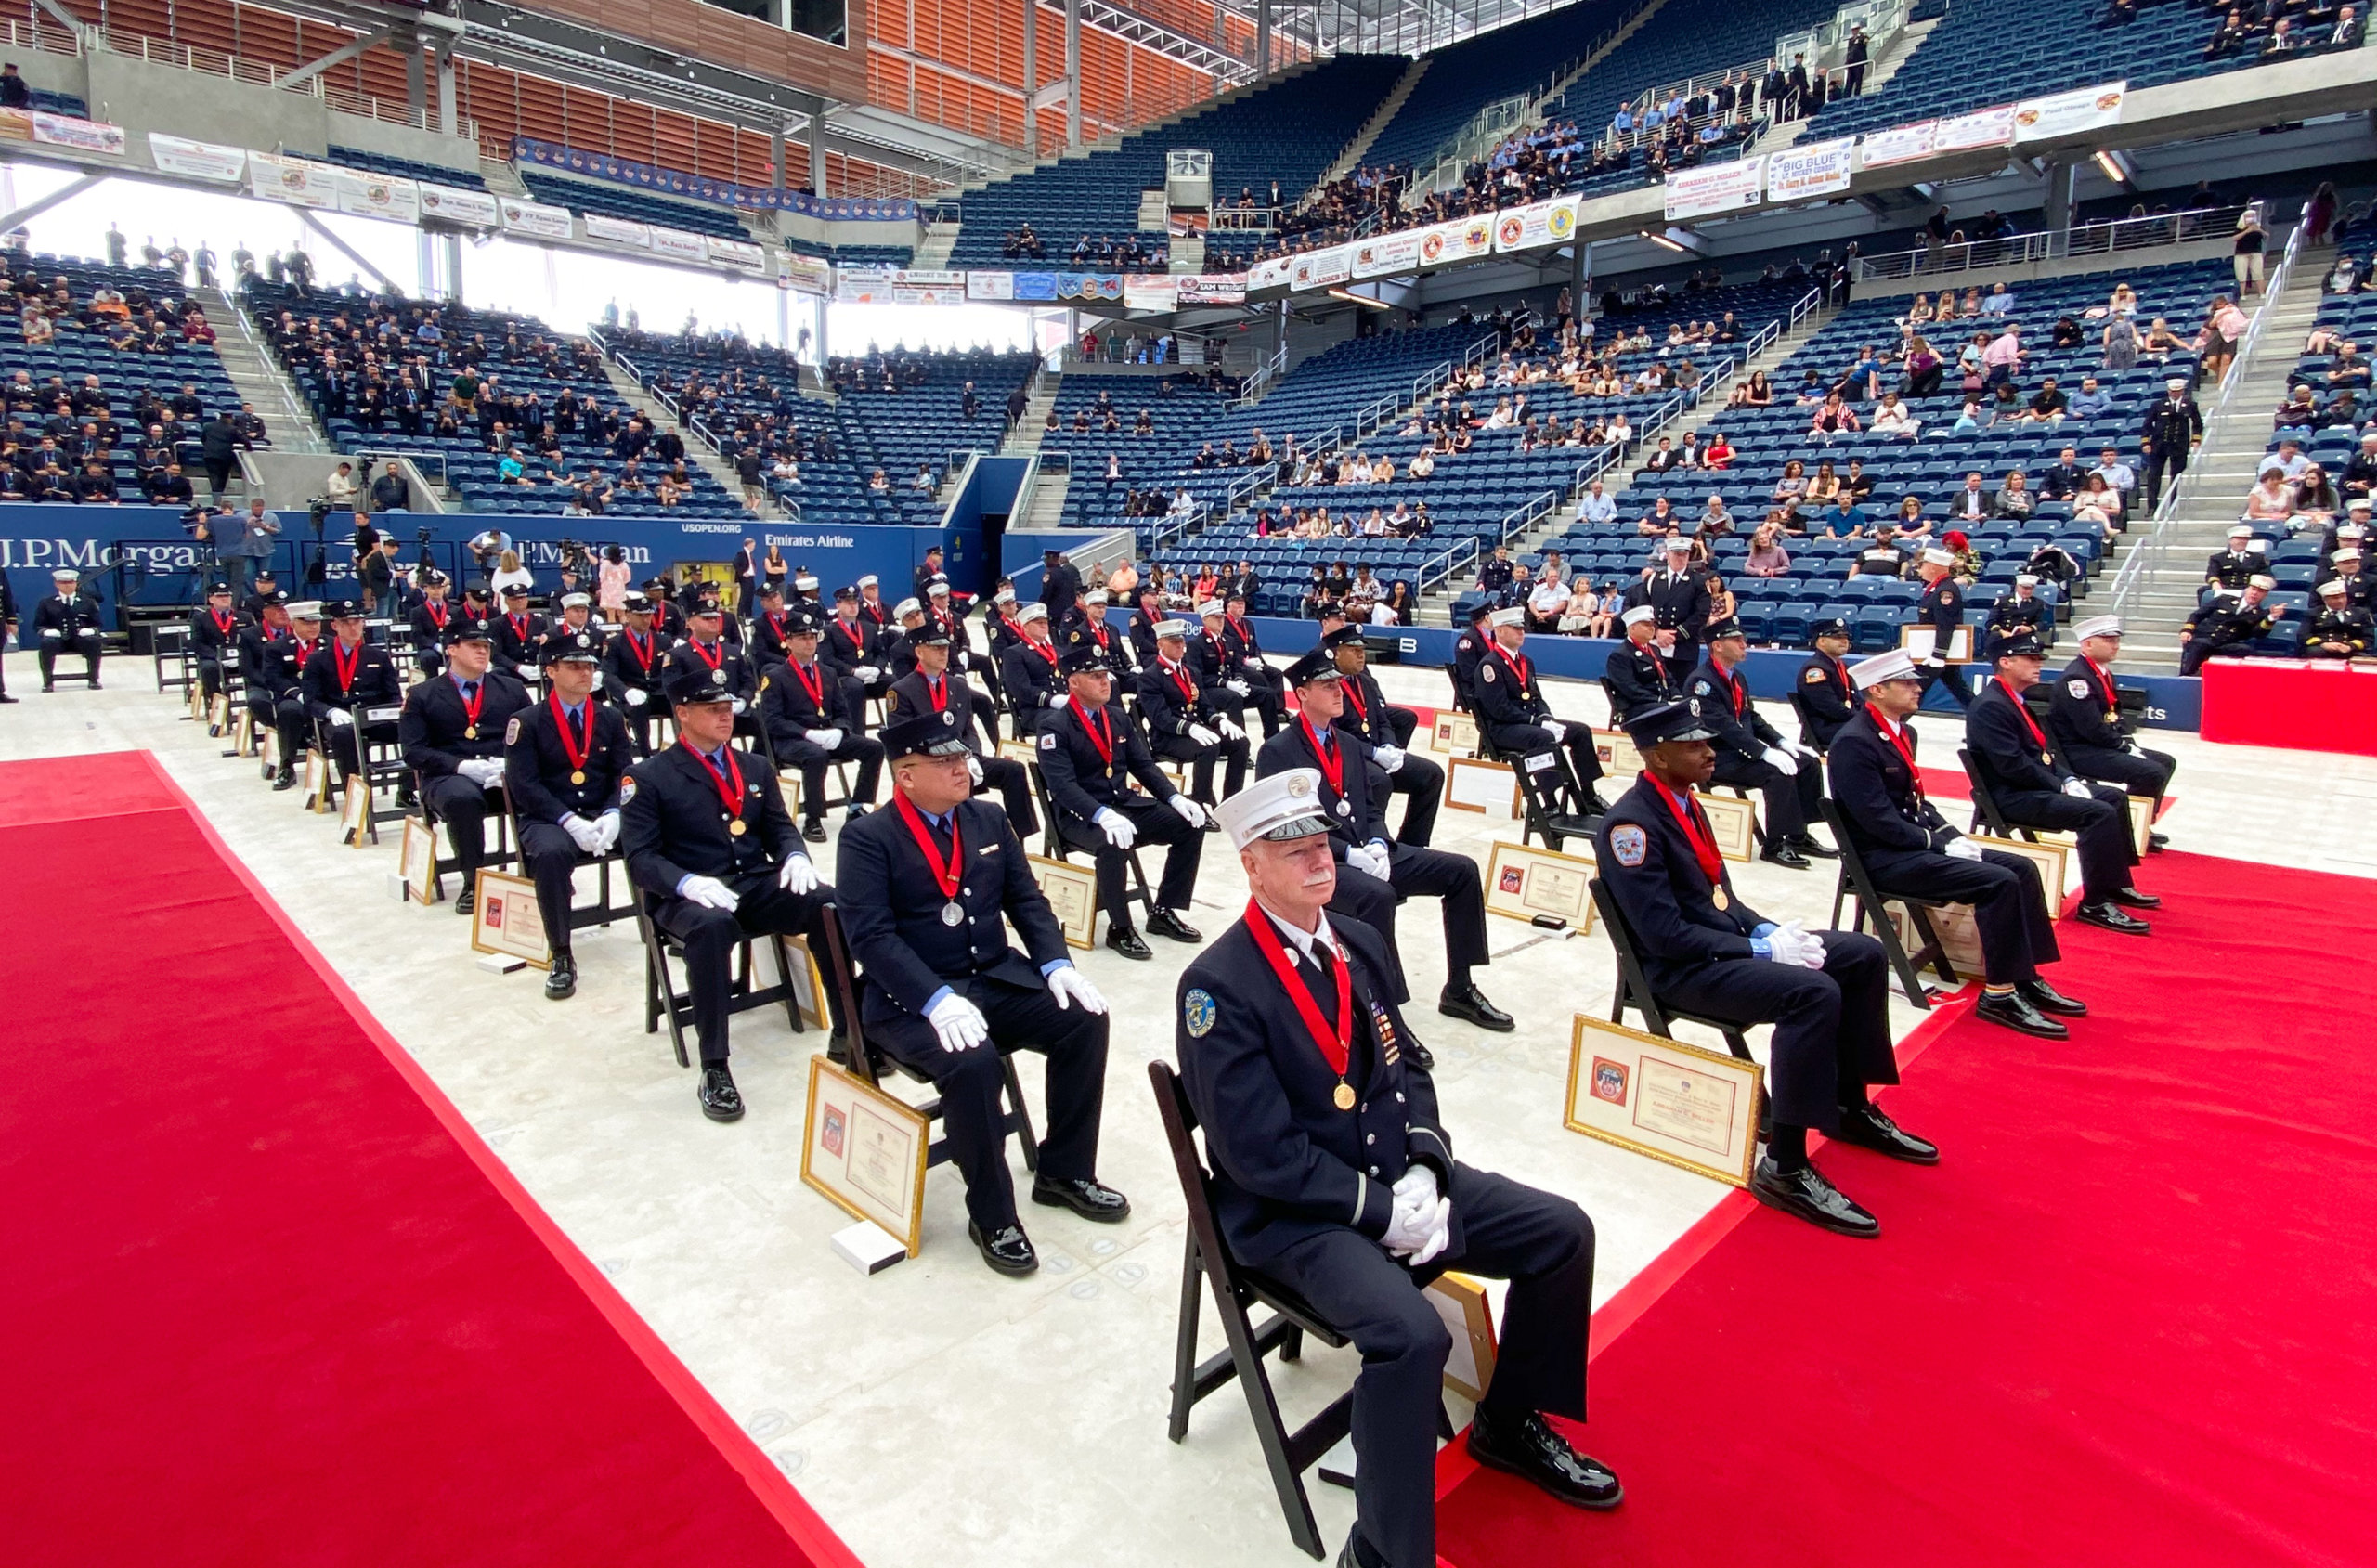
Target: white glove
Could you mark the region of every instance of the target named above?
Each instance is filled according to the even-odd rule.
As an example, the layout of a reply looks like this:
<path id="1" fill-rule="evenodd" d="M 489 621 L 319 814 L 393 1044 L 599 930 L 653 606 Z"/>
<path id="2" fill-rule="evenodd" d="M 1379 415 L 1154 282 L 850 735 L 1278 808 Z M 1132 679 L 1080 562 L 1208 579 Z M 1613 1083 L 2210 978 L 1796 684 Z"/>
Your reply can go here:
<path id="1" fill-rule="evenodd" d="M 1442 1253 L 1449 1244 L 1449 1199 L 1439 1199 L 1442 1218 L 1422 1245 L 1409 1259 L 1409 1266 L 1415 1269 L 1423 1267 Z"/>
<path id="2" fill-rule="evenodd" d="M 970 784 L 978 787 L 983 783 L 984 774 L 981 760 L 969 755 L 968 758 L 968 768 Z"/>
<path id="3" fill-rule="evenodd" d="M 458 771 L 484 789 L 493 787 L 503 778 L 504 765 L 500 760 L 493 758 L 468 758 L 458 764 Z"/>
<path id="4" fill-rule="evenodd" d="M 1250 656 L 1241 660 L 1241 667 L 1247 670 L 1261 673 L 1267 673 L 1268 667 L 1260 657 Z"/>
<path id="5" fill-rule="evenodd" d="M 1450 1208 L 1448 1199 L 1439 1197 L 1408 1212 L 1397 1207 L 1392 1215 L 1382 1243 L 1390 1253 L 1409 1258 L 1418 1253 L 1448 1226 Z M 1437 1250 L 1441 1251 L 1442 1241 L 1438 1240 Z"/>
<path id="6" fill-rule="evenodd" d="M 329 712 L 329 720 L 333 727 L 344 727 L 351 726 L 353 721 L 351 714 L 345 710 L 333 708 Z"/>
<path id="7" fill-rule="evenodd" d="M 1192 723 L 1188 728 L 1188 735 L 1200 745 L 1217 745 L 1221 737 L 1215 731 L 1201 724 Z"/>
<path id="8" fill-rule="evenodd" d="M 1933 669 L 1944 669 L 1946 661 L 1943 655 L 1934 654 L 1924 660 L 1925 667 Z"/>
<path id="9" fill-rule="evenodd" d="M 1251 689 L 1247 683 L 1241 680 L 1232 680 L 1225 683 L 1225 689 L 1241 699 L 1251 695 Z"/>
<path id="10" fill-rule="evenodd" d="M 2062 787 L 2062 792 L 2069 797 L 2081 799 L 2094 799 L 2093 792 L 2085 781 L 2076 778 L 2066 780 Z"/>
<path id="11" fill-rule="evenodd" d="M 871 665 L 861 665 L 853 668 L 854 676 L 864 682 L 872 683 L 879 677 L 880 671 L 878 667 Z"/>
<path id="12" fill-rule="evenodd" d="M 690 901 L 704 906 L 731 913 L 738 906 L 739 899 L 722 881 L 711 877 L 695 875 L 688 878 L 681 888 L 681 895 Z"/>
<path id="13" fill-rule="evenodd" d="M 597 825 L 601 837 L 594 853 L 606 854 L 618 843 L 621 833 L 622 822 L 620 812 L 615 809 L 605 812 L 598 819 Z"/>
<path id="14" fill-rule="evenodd" d="M 1820 754 L 1803 743 L 1793 743 L 1789 749 L 1801 759 L 1812 762 L 1822 761 Z"/>
<path id="15" fill-rule="evenodd" d="M 1060 693 L 1050 698 L 1049 705 L 1052 710 L 1060 709 L 1066 706 L 1070 700 L 1070 693 Z"/>
<path id="16" fill-rule="evenodd" d="M 787 857 L 779 868 L 779 888 L 799 894 L 812 893 L 820 884 L 812 862 L 806 854 L 796 852 Z"/>
<path id="17" fill-rule="evenodd" d="M 1762 759 L 1782 772 L 1787 774 L 1796 774 L 1798 768 L 1798 759 L 1789 752 L 1775 746 L 1767 746 L 1761 752 Z"/>
<path id="18" fill-rule="evenodd" d="M 1805 932 L 1800 922 L 1795 920 L 1770 931 L 1765 939 L 1769 945 L 1769 958 L 1775 962 L 1821 970 L 1825 960 L 1825 950 L 1820 940 Z"/>
<path id="19" fill-rule="evenodd" d="M 630 687 L 626 689 L 623 694 L 625 703 L 630 706 L 641 707 L 646 705 L 649 699 L 646 692 L 640 688 Z"/>
<path id="20" fill-rule="evenodd" d="M 1943 852 L 1954 858 L 1980 862 L 1983 858 L 1983 853 L 1980 847 L 1974 844 L 1967 837 L 1957 836 L 1943 847 Z"/>
<path id="21" fill-rule="evenodd" d="M 1373 757 L 1383 770 L 1391 774 L 1398 771 L 1407 755 L 1404 749 L 1396 746 L 1381 746 L 1374 750 Z"/>
<path id="22" fill-rule="evenodd" d="M 935 1030 L 943 1049 L 953 1053 L 965 1051 L 980 1045 L 987 1039 L 987 1022 L 981 1012 L 969 1001 L 954 991 L 928 1011 L 928 1020 Z"/>
<path id="23" fill-rule="evenodd" d="M 1217 718 L 1215 723 L 1222 733 L 1232 740 L 1241 740 L 1245 738 L 1245 731 L 1236 722 L 1227 718 Z"/>
<path id="24" fill-rule="evenodd" d="M 582 852 L 598 855 L 602 849 L 604 833 L 600 827 L 579 815 L 573 813 L 562 817 L 560 824 Z"/>
<path id="25" fill-rule="evenodd" d="M 1395 1183 L 1393 1187 L 1394 1210 L 1398 1212 L 1417 1213 L 1423 1207 L 1433 1206 L 1439 1197 L 1439 1187 L 1434 1168 L 1415 1163 L 1407 1168 L 1405 1174 Z"/>
<path id="26" fill-rule="evenodd" d="M 1368 844 L 1348 849 L 1346 855 L 1346 863 L 1383 881 L 1391 878 L 1391 856 L 1383 847 L 1376 844 Z"/>
<path id="27" fill-rule="evenodd" d="M 844 732 L 838 726 L 804 731 L 804 739 L 828 752 L 838 748 Z"/>
<path id="28" fill-rule="evenodd" d="M 1086 1013 L 1104 1014 L 1108 1009 L 1106 1000 L 1077 968 L 1069 964 L 1051 972 L 1047 978 L 1048 990 L 1060 1010 L 1077 1002 Z"/>
<path id="29" fill-rule="evenodd" d="M 1132 847 L 1136 836 L 1136 829 L 1130 820 L 1111 808 L 1100 808 L 1092 820 L 1102 831 L 1112 847 L 1127 850 Z"/>
<path id="30" fill-rule="evenodd" d="M 1175 794 L 1168 803 L 1192 828 L 1202 829 L 1206 821 L 1206 812 L 1201 805 L 1184 795 Z"/>

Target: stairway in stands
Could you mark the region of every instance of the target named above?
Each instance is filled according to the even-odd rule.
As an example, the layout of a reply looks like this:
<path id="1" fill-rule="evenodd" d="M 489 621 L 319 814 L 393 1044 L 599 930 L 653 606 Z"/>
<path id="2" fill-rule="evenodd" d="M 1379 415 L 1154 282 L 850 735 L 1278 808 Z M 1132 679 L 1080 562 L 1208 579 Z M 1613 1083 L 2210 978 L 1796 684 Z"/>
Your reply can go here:
<path id="1" fill-rule="evenodd" d="M 680 428 L 690 459 L 723 486 L 729 496 L 742 496 L 742 483 L 729 458 L 689 424 Z M 675 418 L 662 404 L 607 355 L 600 359 L 607 381 L 630 408 L 644 414 L 656 430 Z"/>
<path id="2" fill-rule="evenodd" d="M 193 290 L 217 329 L 215 349 L 237 392 L 265 421 L 276 451 L 329 454 L 335 449 L 306 401 L 284 373 L 243 310 L 221 289 Z"/>
<path id="3" fill-rule="evenodd" d="M 1062 380 L 1061 373 L 1044 368 L 1036 371 L 1027 392 L 1028 400 L 1022 416 L 1006 434 L 999 448 L 1001 455 L 1029 455 L 1039 451 L 1048 412 L 1055 404 Z M 1049 482 L 1044 477 L 1043 486 Z"/>

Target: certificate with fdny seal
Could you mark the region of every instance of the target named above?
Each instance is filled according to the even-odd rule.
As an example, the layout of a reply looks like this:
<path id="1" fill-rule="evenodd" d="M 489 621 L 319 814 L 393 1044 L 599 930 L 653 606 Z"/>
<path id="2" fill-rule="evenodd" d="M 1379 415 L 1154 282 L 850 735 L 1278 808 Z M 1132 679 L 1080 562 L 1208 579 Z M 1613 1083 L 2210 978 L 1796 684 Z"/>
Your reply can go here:
<path id="1" fill-rule="evenodd" d="M 1761 1081 L 1758 1064 L 1652 1035 L 1582 1014 L 1575 1016 L 1565 1123 L 1570 1130 L 1736 1186 L 1747 1186 L 1757 1152 L 1757 1133 Z"/>
<path id="2" fill-rule="evenodd" d="M 852 1217 L 872 1222 L 903 1243 L 910 1258 L 920 1252 L 923 1197 L 929 1145 L 929 1121 L 925 1115 L 832 1064 L 824 1056 L 812 1056 L 800 1179 Z"/>
<path id="3" fill-rule="evenodd" d="M 549 969 L 551 963 L 534 882 L 518 876 L 483 868 L 477 874 L 477 894 L 473 917 L 472 946 L 477 952 L 520 958 L 535 968 Z"/>
<path id="4" fill-rule="evenodd" d="M 1516 773 L 1509 765 L 1454 756 L 1447 767 L 1443 805 L 1450 809 L 1509 817 L 1519 816 L 1519 792 Z"/>
<path id="5" fill-rule="evenodd" d="M 1096 876 L 1093 869 L 1038 856 L 1026 855 L 1028 865 L 1061 929 L 1069 946 L 1085 950 L 1094 946 L 1096 902 Z"/>
<path id="6" fill-rule="evenodd" d="M 1639 749 L 1621 729 L 1597 729 L 1592 731 L 1595 751 L 1605 774 L 1615 778 L 1633 777 L 1642 771 L 1643 761 Z"/>
<path id="7" fill-rule="evenodd" d="M 1473 756 L 1477 749 L 1479 737 L 1475 719 L 1468 714 L 1448 709 L 1436 712 L 1431 731 L 1432 748 L 1448 757 Z"/>
<path id="8" fill-rule="evenodd" d="M 1495 840 L 1485 877 L 1485 900 L 1487 911 L 1548 927 L 1563 927 L 1582 933 L 1591 930 L 1595 912 L 1589 885 L 1596 868 L 1591 858 Z"/>

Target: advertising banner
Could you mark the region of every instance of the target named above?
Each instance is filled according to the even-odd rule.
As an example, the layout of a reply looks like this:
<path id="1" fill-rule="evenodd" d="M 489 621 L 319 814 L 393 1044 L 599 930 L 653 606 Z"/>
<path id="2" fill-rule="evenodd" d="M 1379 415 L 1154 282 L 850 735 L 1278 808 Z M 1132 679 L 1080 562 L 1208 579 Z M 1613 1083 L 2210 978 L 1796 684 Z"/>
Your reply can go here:
<path id="1" fill-rule="evenodd" d="M 1851 182 L 1854 138 L 1846 137 L 1816 143 L 1797 145 L 1768 155 L 1766 196 L 1769 202 L 1783 203 L 1833 196 L 1848 191 Z"/>
<path id="2" fill-rule="evenodd" d="M 420 215 L 418 185 L 413 180 L 390 177 L 366 172 L 349 171 L 337 176 L 337 209 L 344 214 L 409 224 L 416 223 Z"/>
<path id="3" fill-rule="evenodd" d="M 2123 117 L 2126 81 L 2111 83 L 2026 100 L 2015 106 L 2014 138 L 2018 142 L 2049 139 L 2117 124 Z"/>
<path id="4" fill-rule="evenodd" d="M 649 227 L 651 246 L 656 256 L 665 260 L 698 264 L 708 259 L 707 238 L 698 234 L 669 228 L 655 225 Z"/>
<path id="5" fill-rule="evenodd" d="M 1294 258 L 1292 286 L 1299 291 L 1342 284 L 1349 279 L 1353 246 L 1342 245 L 1306 253 Z"/>
<path id="6" fill-rule="evenodd" d="M 1928 156 L 1932 149 L 1937 122 L 1927 120 L 1916 123 L 1866 134 L 1861 144 L 1860 154 L 1863 167 L 1873 168 L 1914 161 Z"/>
<path id="7" fill-rule="evenodd" d="M 32 141 L 74 148 L 84 151 L 120 157 L 127 153 L 126 132 L 117 125 L 36 110 L 30 114 Z"/>
<path id="8" fill-rule="evenodd" d="M 1012 273 L 1012 298 L 1023 302 L 1054 302 L 1059 298 L 1058 274 L 1046 271 Z"/>
<path id="9" fill-rule="evenodd" d="M 804 292 L 825 296 L 832 294 L 834 283 L 834 267 L 827 259 L 787 253 L 782 260 L 782 276 L 787 286 Z"/>
<path id="10" fill-rule="evenodd" d="M 892 297 L 893 281 L 898 269 L 888 266 L 873 265 L 845 265 L 835 268 L 835 299 L 850 303 L 890 303 Z"/>
<path id="11" fill-rule="evenodd" d="M 650 226 L 595 214 L 588 214 L 584 219 L 586 237 L 645 250 L 651 249 Z"/>
<path id="12" fill-rule="evenodd" d="M 1354 278 L 1369 278 L 1410 270 L 1418 265 L 1421 247 L 1421 231 L 1415 229 L 1362 240 L 1355 243 L 1351 269 Z"/>
<path id="13" fill-rule="evenodd" d="M 960 304 L 967 298 L 965 274 L 950 269 L 899 269 L 894 278 L 894 297 L 897 303 L 933 305 Z"/>
<path id="14" fill-rule="evenodd" d="M 1941 153 L 2009 145 L 2013 137 L 2016 106 L 2008 104 L 1939 120 L 1934 123 L 1932 152 Z"/>
<path id="15" fill-rule="evenodd" d="M 500 221 L 498 201 L 491 193 L 425 183 L 418 188 L 422 217 L 438 219 L 457 225 L 478 227 L 492 227 Z"/>
<path id="16" fill-rule="evenodd" d="M 765 273 L 767 269 L 766 253 L 757 244 L 711 237 L 705 240 L 708 259 L 713 264 L 755 276 Z"/>
<path id="17" fill-rule="evenodd" d="M 1763 196 L 1766 159 L 1759 157 L 1669 172 L 1664 184 L 1666 218 L 1674 221 L 1741 211 L 1759 205 Z"/>
<path id="18" fill-rule="evenodd" d="M 1171 274 L 1137 274 L 1124 276 L 1124 303 L 1132 309 L 1169 311 L 1177 306 L 1177 291 L 1176 279 Z"/>
<path id="19" fill-rule="evenodd" d="M 257 199 L 283 204 L 318 209 L 334 208 L 337 203 L 337 175 L 329 166 L 277 158 L 262 153 L 250 153 L 247 162 L 250 193 Z"/>
<path id="20" fill-rule="evenodd" d="M 1016 298 L 1015 274 L 1006 271 L 968 271 L 966 275 L 966 292 L 968 299 L 987 301 L 1010 301 Z"/>
<path id="21" fill-rule="evenodd" d="M 1494 245 L 1498 253 L 1564 243 L 1574 235 L 1578 199 L 1566 197 L 1510 208 L 1498 214 L 1494 223 Z"/>
<path id="22" fill-rule="evenodd" d="M 1276 258 L 1253 263 L 1247 276 L 1248 287 L 1252 290 L 1277 288 L 1288 284 L 1293 275 L 1293 264 L 1291 258 Z"/>
<path id="23" fill-rule="evenodd" d="M 211 144 L 152 132 L 148 136 L 153 162 L 159 170 L 177 175 L 237 184 L 243 176 L 248 154 L 243 149 Z"/>
<path id="24" fill-rule="evenodd" d="M 1243 304 L 1250 281 L 1245 275 L 1189 275 L 1176 279 L 1176 301 L 1180 306 Z"/>
<path id="25" fill-rule="evenodd" d="M 502 227 L 506 231 L 537 239 L 566 239 L 571 237 L 571 215 L 567 209 L 510 198 L 501 198 L 499 202 Z"/>

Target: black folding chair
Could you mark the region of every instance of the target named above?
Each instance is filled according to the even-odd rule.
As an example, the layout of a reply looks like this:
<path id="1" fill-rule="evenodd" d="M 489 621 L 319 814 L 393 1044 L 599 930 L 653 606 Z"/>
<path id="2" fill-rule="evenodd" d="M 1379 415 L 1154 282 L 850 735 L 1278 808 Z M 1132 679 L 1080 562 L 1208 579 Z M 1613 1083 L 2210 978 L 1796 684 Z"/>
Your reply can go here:
<path id="1" fill-rule="evenodd" d="M 918 1082 L 929 1083 L 929 1077 L 866 1041 L 861 1020 L 856 966 L 850 954 L 837 907 L 828 905 L 824 914 L 826 980 L 841 997 L 849 1035 L 848 1070 L 867 1083 L 877 1088 L 887 1068 Z M 1017 1138 L 1027 1171 L 1038 1171 L 1039 1146 L 1011 1056 L 1002 1053 L 1001 1061 L 1007 1107 L 1002 1133 Z M 928 1146 L 928 1168 L 946 1163 L 951 1157 L 945 1137 L 933 1137 Z M 935 1095 L 914 1107 L 929 1121 L 942 1120 L 941 1099 Z"/>
<path id="2" fill-rule="evenodd" d="M 1069 863 L 1073 852 L 1092 853 L 1068 842 L 1061 834 L 1059 812 L 1036 758 L 1024 765 L 1032 782 L 1043 825 L 1043 844 L 1048 858 Z M 1127 901 L 1139 905 L 1151 916 L 1157 905 L 1137 845 L 1125 852 L 1132 871 L 1131 887 L 1124 896 Z M 1092 908 L 1093 935 L 1098 909 Z M 1111 925 L 1113 912 L 1108 911 Z"/>
<path id="3" fill-rule="evenodd" d="M 765 720 L 758 717 L 755 702 L 754 716 L 760 749 L 774 769 L 780 781 L 789 779 L 797 783 L 802 790 L 806 789 L 805 774 L 796 767 L 788 767 L 778 758 Z M 828 763 L 838 792 L 815 804 L 817 814 L 821 817 L 825 810 L 855 803 L 848 769 L 852 765 L 848 760 L 835 760 Z M 802 815 L 806 815 L 812 803 L 803 798 L 800 803 Z M 763 677 L 761 691 L 765 689 Z"/>
<path id="4" fill-rule="evenodd" d="M 1879 888 L 1846 829 L 1838 805 L 1827 797 L 1821 806 L 1839 852 L 1839 873 L 1831 917 L 1832 927 L 1858 930 L 1871 929 L 1882 945 L 1909 1003 L 1929 1011 L 1934 997 L 1919 973 L 1929 964 L 1953 987 L 1959 979 L 1928 912 L 1948 906 L 1952 901 Z M 1886 900 L 1903 903 L 1920 943 L 1912 954 L 1906 951 L 1887 911 Z M 1839 926 L 1844 902 L 1854 899 L 1854 921 L 1848 928 Z"/>
<path id="5" fill-rule="evenodd" d="M 495 849 L 485 853 L 480 863 L 483 869 L 503 869 L 512 866 L 518 858 L 511 830 L 511 817 L 507 807 L 493 815 L 498 828 Z M 417 810 L 432 837 L 433 848 L 437 844 L 442 821 L 420 788 L 421 779 L 417 771 L 412 773 L 414 801 L 409 810 Z M 461 870 L 459 858 L 435 852 L 434 848 L 429 901 L 433 903 L 444 901 L 443 880 L 446 874 Z"/>
<path id="6" fill-rule="evenodd" d="M 188 691 L 197 684 L 195 650 L 192 645 L 188 626 L 162 622 L 151 628 L 152 655 L 157 691 Z"/>
<path id="7" fill-rule="evenodd" d="M 2032 842 L 2039 841 L 2036 830 L 2010 826 L 1996 804 L 1989 783 L 1968 747 L 1959 748 L 1958 758 L 1968 776 L 1974 810 L 1968 831 L 1985 830 L 1991 836 L 2005 838 L 2018 836 Z"/>
<path id="8" fill-rule="evenodd" d="M 1614 948 L 1618 974 L 1610 1021 L 1620 1024 L 1629 1007 L 1643 1014 L 1646 1031 L 1663 1038 L 1672 1038 L 1670 1022 L 1678 1019 L 1719 1031 L 1734 1056 L 1746 1061 L 1753 1060 L 1743 1024 L 1685 1010 L 1659 1002 L 1650 986 L 1639 956 L 1639 941 L 1617 900 L 1599 877 L 1590 879 L 1589 887 L 1600 914 L 1600 924 Z"/>
<path id="9" fill-rule="evenodd" d="M 1562 791 L 1568 791 L 1571 798 L 1582 800 L 1584 794 L 1574 776 L 1564 749 L 1555 742 L 1552 746 L 1553 767 L 1538 771 L 1528 771 L 1524 754 L 1504 751 L 1495 745 L 1484 725 L 1478 725 L 1477 758 L 1510 767 L 1518 784 L 1522 809 L 1522 846 L 1539 835 L 1548 849 L 1558 853 L 1568 837 L 1591 837 L 1594 827 L 1591 820 L 1563 809 Z"/>
<path id="10" fill-rule="evenodd" d="M 684 1033 L 694 1020 L 689 990 L 681 990 L 670 961 L 682 961 L 682 945 L 653 918 L 653 896 L 638 886 L 631 890 L 640 936 L 645 951 L 645 1032 L 656 1033 L 665 1018 L 679 1066 L 691 1067 Z M 794 1033 L 806 1032 L 793 982 L 789 948 L 782 936 L 771 932 L 764 939 L 773 945 L 780 978 L 773 985 L 760 985 L 754 965 L 754 944 L 761 939 L 748 934 L 742 938 L 730 970 L 729 1016 L 781 1004 Z"/>
<path id="11" fill-rule="evenodd" d="M 1821 756 L 1828 754 L 1828 746 L 1816 739 L 1817 728 L 1802 692 L 1795 686 L 1788 693 L 1788 701 L 1797 720 L 1802 741 Z"/>
<path id="12" fill-rule="evenodd" d="M 597 900 L 591 905 L 572 903 L 567 927 L 574 931 L 598 927 L 606 928 L 617 921 L 634 915 L 632 900 L 626 903 L 613 902 L 613 868 L 625 869 L 624 851 L 616 847 L 599 857 L 578 849 L 576 863 L 579 868 L 591 866 L 597 871 Z M 508 852 L 510 845 L 522 842 L 516 811 L 508 783 L 501 785 L 502 809 L 499 830 L 499 845 Z M 521 856 L 524 871 L 526 855 Z"/>

